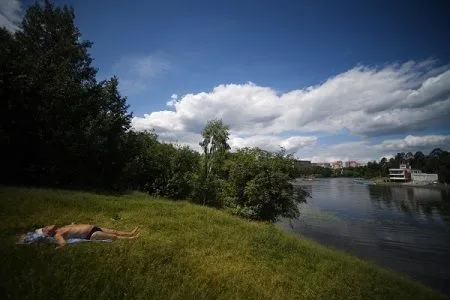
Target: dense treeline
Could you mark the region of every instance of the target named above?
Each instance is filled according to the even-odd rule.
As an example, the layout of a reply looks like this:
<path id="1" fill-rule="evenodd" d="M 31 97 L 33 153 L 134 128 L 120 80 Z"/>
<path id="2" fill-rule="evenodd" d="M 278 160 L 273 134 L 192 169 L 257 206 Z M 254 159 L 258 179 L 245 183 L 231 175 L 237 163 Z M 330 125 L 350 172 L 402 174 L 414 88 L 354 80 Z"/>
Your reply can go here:
<path id="1" fill-rule="evenodd" d="M 400 164 L 409 164 L 412 169 L 417 169 L 427 173 L 437 173 L 440 182 L 450 183 L 450 152 L 437 148 L 426 155 L 420 151 L 419 151 L 414 154 L 411 152 L 404 152 L 398 153 L 390 159 L 382 158 L 379 162 L 375 161 L 368 162 L 366 166 L 360 166 L 356 168 L 347 168 L 334 170 L 317 166 L 300 166 L 298 171 L 300 175 L 315 175 L 319 177 L 340 177 L 362 177 L 367 178 L 384 177 L 388 177 L 390 168 L 398 168 Z"/>
<path id="2" fill-rule="evenodd" d="M 410 165 L 412 169 L 417 169 L 427 173 L 437 173 L 440 182 L 450 182 L 450 152 L 437 148 L 436 148 L 427 155 L 419 151 L 414 154 L 411 152 L 404 153 L 406 152 L 397 153 L 394 157 L 389 159 L 383 158 L 378 162 L 374 161 L 368 163 L 366 167 L 361 172 L 364 177 L 384 177 L 389 175 L 389 168 L 398 168 L 400 164 L 406 163 Z"/>
<path id="3" fill-rule="evenodd" d="M 81 33 L 75 25 L 73 9 L 67 6 L 57 7 L 49 1 L 35 3 L 28 8 L 19 31 L 12 33 L 0 27 L 0 148 L 2 149 L 0 183 L 26 185 L 103 190 L 142 190 L 152 194 L 175 199 L 188 199 L 198 203 L 227 209 L 233 213 L 252 219 L 275 221 L 279 216 L 294 217 L 298 215 L 297 203 L 304 201 L 306 194 L 300 190 L 295 190 L 290 182 L 296 175 L 293 158 L 282 151 L 274 154 L 257 149 L 243 149 L 235 153 L 230 153 L 228 143 L 228 127 L 219 120 L 210 121 L 203 130 L 203 141 L 199 141 L 204 153 L 199 153 L 189 148 L 159 142 L 154 131 L 136 132 L 130 128 L 131 116 L 125 99 L 118 91 L 119 81 L 116 76 L 99 82 L 96 77 L 97 71 L 91 64 L 92 59 L 88 51 L 93 43 L 81 39 Z"/>
<path id="4" fill-rule="evenodd" d="M 317 178 L 325 178 L 332 177 L 333 175 L 333 171 L 331 168 L 327 168 L 310 164 L 305 164 L 297 163 L 296 166 L 297 172 L 298 177 L 308 177 L 313 176 Z"/>

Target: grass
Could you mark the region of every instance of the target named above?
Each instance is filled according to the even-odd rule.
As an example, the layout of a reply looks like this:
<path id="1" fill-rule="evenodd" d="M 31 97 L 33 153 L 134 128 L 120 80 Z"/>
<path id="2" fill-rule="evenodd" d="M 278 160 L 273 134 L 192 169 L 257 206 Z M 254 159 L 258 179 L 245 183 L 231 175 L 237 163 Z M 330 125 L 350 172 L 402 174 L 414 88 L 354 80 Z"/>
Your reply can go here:
<path id="1" fill-rule="evenodd" d="M 0 263 L 1 269 L 0 298 L 5 299 L 178 299 L 182 298 L 243 299 L 438 299 L 443 296 L 422 285 L 392 272 L 343 253 L 285 233 L 270 224 L 246 221 L 217 210 L 188 203 L 156 199 L 139 193 L 118 197 L 71 191 L 0 187 Z M 141 236 L 138 240 L 126 241 L 116 241 L 111 244 L 75 244 L 56 250 L 54 245 L 43 244 L 33 245 L 15 245 L 15 234 L 48 224 L 67 224 L 73 221 L 80 223 L 93 223 L 106 227 L 128 230 L 140 225 Z"/>

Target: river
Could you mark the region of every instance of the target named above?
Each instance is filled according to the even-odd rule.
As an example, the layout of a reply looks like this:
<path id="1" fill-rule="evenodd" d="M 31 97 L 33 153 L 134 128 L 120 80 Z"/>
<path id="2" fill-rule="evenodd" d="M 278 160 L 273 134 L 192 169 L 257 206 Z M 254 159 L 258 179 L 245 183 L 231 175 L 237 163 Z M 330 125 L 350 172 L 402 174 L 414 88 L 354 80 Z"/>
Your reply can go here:
<path id="1" fill-rule="evenodd" d="M 301 216 L 296 220 L 289 222 L 284 221 L 279 224 L 282 228 L 323 244 L 340 249 L 407 275 L 433 288 L 450 294 L 450 191 L 415 187 L 371 186 L 358 183 L 349 178 L 334 178 L 332 179 L 319 179 L 312 181 L 297 181 L 300 185 L 310 193 L 312 197 L 307 199 L 307 204 L 300 204 Z"/>

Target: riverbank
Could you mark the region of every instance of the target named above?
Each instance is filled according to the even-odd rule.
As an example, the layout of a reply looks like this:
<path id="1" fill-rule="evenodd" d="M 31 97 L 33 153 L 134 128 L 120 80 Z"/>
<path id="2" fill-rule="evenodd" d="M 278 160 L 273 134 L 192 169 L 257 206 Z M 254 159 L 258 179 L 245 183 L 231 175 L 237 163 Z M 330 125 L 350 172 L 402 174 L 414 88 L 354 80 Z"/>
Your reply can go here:
<path id="1" fill-rule="evenodd" d="M 151 298 L 208 298 L 289 299 L 293 298 L 318 299 L 438 299 L 444 296 L 422 285 L 395 273 L 341 252 L 321 246 L 313 242 L 284 233 L 271 224 L 251 222 L 211 208 L 191 204 L 183 201 L 177 202 L 152 198 L 140 193 L 117 197 L 67 191 L 0 187 L 0 213 L 3 219 L 0 225 L 1 287 L 8 299 L 38 298 L 82 299 L 94 297 L 100 299 L 128 297 L 132 299 Z M 70 245 L 58 250 L 52 245 L 15 245 L 15 233 L 52 223 L 62 224 L 71 223 L 94 223 L 102 226 L 126 230 L 140 225 L 141 238 L 131 241 L 116 241 L 111 244 L 90 244 Z"/>
<path id="2" fill-rule="evenodd" d="M 410 182 L 403 183 L 401 182 L 392 182 L 388 181 L 388 178 L 382 178 L 378 177 L 376 178 L 372 178 L 367 181 L 373 182 L 377 185 L 395 186 L 408 187 L 415 187 L 424 188 L 435 189 L 450 190 L 450 184 L 445 183 L 425 184 L 417 184 Z"/>

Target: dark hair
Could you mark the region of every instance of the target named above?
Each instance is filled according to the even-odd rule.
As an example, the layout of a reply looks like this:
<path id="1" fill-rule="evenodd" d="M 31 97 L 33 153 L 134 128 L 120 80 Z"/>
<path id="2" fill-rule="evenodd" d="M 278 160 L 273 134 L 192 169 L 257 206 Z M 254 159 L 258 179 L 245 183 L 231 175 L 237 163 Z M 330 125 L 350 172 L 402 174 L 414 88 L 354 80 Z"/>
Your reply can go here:
<path id="1" fill-rule="evenodd" d="M 54 237 L 55 233 L 56 235 L 56 229 L 57 231 L 58 227 L 59 226 L 53 225 L 53 229 L 48 231 L 48 236 L 53 237 Z"/>

